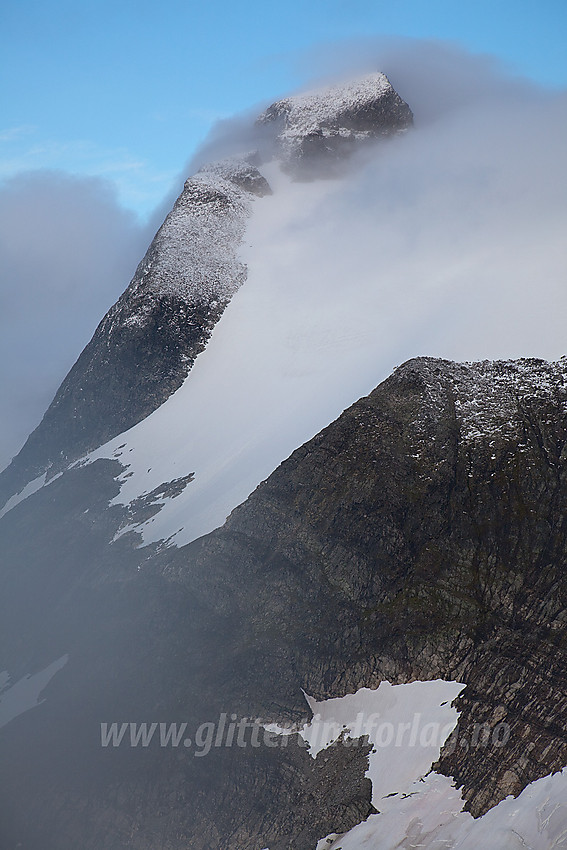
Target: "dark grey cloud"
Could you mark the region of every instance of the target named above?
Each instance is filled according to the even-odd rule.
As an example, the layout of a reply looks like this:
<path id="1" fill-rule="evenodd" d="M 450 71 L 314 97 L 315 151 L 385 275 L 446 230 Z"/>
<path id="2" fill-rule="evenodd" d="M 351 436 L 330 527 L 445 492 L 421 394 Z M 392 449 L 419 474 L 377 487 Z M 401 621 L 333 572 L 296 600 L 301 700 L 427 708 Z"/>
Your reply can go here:
<path id="1" fill-rule="evenodd" d="M 0 430 L 0 467 L 4 466 L 19 449 L 32 429 L 37 425 L 60 383 L 109 307 L 126 287 L 147 245 L 148 228 L 140 225 L 136 217 L 119 206 L 111 183 L 98 178 L 76 177 L 59 172 L 38 171 L 22 174 L 4 182 L 0 188 L 0 396 L 2 407 L 2 422 Z"/>

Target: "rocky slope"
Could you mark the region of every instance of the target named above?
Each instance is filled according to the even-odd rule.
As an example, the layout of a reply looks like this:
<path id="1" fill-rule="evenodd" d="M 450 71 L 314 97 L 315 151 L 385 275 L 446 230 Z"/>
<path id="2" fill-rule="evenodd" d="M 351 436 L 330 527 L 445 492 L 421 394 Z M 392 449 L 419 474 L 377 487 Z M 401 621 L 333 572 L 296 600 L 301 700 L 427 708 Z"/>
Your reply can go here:
<path id="1" fill-rule="evenodd" d="M 388 682 L 443 679 L 466 684 L 457 701 L 459 722 L 433 769 L 456 780 L 468 810 L 477 818 L 533 781 L 567 765 L 566 549 L 567 361 L 526 360 L 461 364 L 429 358 L 411 360 L 283 462 L 218 529 L 180 548 L 156 542 L 143 546 L 135 528 L 190 486 L 194 473 L 184 468 L 173 481 L 156 481 L 125 505 L 116 498 L 133 472 L 126 442 L 112 447 L 111 454 L 79 458 L 147 417 L 181 386 L 247 272 L 239 254 L 250 212 L 271 191 L 256 155 L 210 164 L 188 180 L 126 291 L 103 320 L 19 456 L 1 477 L 2 503 L 46 471 L 48 483 L 0 512 L 0 672 L 0 712 L 11 718 L 0 733 L 3 786 L 0 798 L 0 845 L 8 850 L 157 850 L 227 850 L 313 850 L 323 836 L 341 834 L 374 813 L 370 780 L 365 776 L 371 745 L 364 734 L 351 741 L 345 733 L 313 759 L 299 734 L 267 735 L 265 724 L 300 726 L 311 714 L 304 694 L 322 701 Z M 344 163 L 360 146 L 409 128 L 412 113 L 382 74 L 376 74 L 345 86 L 276 101 L 258 120 L 263 155 L 300 180 L 344 174 Z M 126 723 L 126 745 L 103 745 L 101 724 Z M 148 745 L 129 746 L 131 723 L 158 724 Z M 161 724 L 186 724 L 179 742 L 160 745 Z M 198 475 L 209 476 L 226 461 L 215 457 Z M 148 440 L 150 456 L 170 447 L 167 433 L 158 447 Z M 492 733 L 503 726 L 508 733 L 504 746 Z M 182 414 L 182 443 L 192 439 Z"/>
<path id="2" fill-rule="evenodd" d="M 285 748 L 213 748 L 207 758 L 195 759 L 189 749 L 101 749 L 100 721 L 186 721 L 190 730 L 221 715 L 295 723 L 307 714 L 302 690 L 318 698 L 339 696 L 363 686 L 441 677 L 467 683 L 458 703 L 457 747 L 446 746 L 435 769 L 455 777 L 473 814 L 480 815 L 508 794 L 567 764 L 565 621 L 567 362 L 521 361 L 463 364 L 425 358 L 409 362 L 283 463 L 217 531 L 180 549 L 135 548 L 136 534 L 111 540 L 124 519 L 125 507 L 106 507 L 117 490 L 118 462 L 102 460 L 68 471 L 0 519 L 3 556 L 0 666 L 16 677 L 41 669 L 67 652 L 71 658 L 45 691 L 46 704 L 11 721 L 0 743 L 6 786 L 4 794 L 5 846 L 34 848 L 223 847 L 312 850 L 323 835 L 343 832 L 372 811 L 365 771 L 367 748 L 338 745 L 312 760 L 292 734 Z M 504 720 L 511 731 L 505 748 L 475 740 L 475 724 L 486 723 L 491 730 Z"/>

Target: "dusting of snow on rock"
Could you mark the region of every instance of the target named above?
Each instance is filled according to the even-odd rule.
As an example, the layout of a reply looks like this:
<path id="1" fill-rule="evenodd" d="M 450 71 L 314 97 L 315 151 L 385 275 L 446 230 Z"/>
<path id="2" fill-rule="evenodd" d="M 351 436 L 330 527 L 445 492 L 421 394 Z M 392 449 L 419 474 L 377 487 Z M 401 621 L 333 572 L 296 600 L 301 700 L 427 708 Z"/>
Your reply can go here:
<path id="1" fill-rule="evenodd" d="M 399 368 L 393 376 L 403 380 L 412 375 L 423 381 L 426 401 L 422 411 L 424 420 L 428 417 L 438 418 L 446 402 L 448 389 L 452 397 L 461 440 L 468 442 L 489 438 L 516 439 L 521 436 L 523 419 L 522 411 L 528 404 L 539 403 L 543 405 L 551 402 L 567 415 L 567 356 L 553 362 L 533 358 L 516 360 L 457 363 L 430 358 L 417 358 Z"/>
<path id="2" fill-rule="evenodd" d="M 282 139 L 292 140 L 319 131 L 340 130 L 343 117 L 354 110 L 370 106 L 378 99 L 394 91 L 387 77 L 382 73 L 378 72 L 342 85 L 308 92 L 279 100 L 260 116 L 258 120 L 262 124 L 280 117 L 284 119 L 285 125 L 280 135 Z M 346 134 L 351 130 L 345 125 L 342 129 Z"/>
<path id="3" fill-rule="evenodd" d="M 144 296 L 138 309 L 126 318 L 125 324 L 143 324 L 145 309 L 150 312 L 153 296 L 172 294 L 193 303 L 228 302 L 246 279 L 246 268 L 238 256 L 238 248 L 243 236 L 255 194 L 269 194 L 269 188 L 257 170 L 245 161 L 233 160 L 211 164 L 186 181 L 182 192 L 155 237 L 149 250 L 139 266 L 130 288 L 131 297 Z"/>
<path id="4" fill-rule="evenodd" d="M 219 178 L 260 197 L 272 194 L 272 190 L 266 179 L 253 164 L 257 154 L 252 152 L 244 156 L 231 157 L 208 164 L 200 169 L 196 176 L 206 176 Z"/>
<path id="5" fill-rule="evenodd" d="M 312 91 L 282 99 L 274 103 L 258 118 L 258 124 L 265 125 L 274 122 L 279 127 L 278 140 L 285 159 L 294 155 L 307 138 L 317 136 L 325 138 L 340 137 L 344 139 L 361 140 L 406 129 L 412 121 L 411 111 L 395 92 L 388 79 L 383 73 L 376 72 L 340 85 Z M 387 99 L 390 106 L 385 117 L 382 113 L 382 108 Z"/>

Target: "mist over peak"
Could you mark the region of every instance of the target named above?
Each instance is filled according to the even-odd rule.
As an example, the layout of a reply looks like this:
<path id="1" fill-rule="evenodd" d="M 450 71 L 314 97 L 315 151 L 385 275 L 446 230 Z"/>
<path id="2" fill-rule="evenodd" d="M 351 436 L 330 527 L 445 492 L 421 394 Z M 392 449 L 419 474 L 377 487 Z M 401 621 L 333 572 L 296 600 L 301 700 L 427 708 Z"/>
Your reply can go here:
<path id="1" fill-rule="evenodd" d="M 408 103 L 419 126 L 434 122 L 447 115 L 469 110 L 475 105 L 492 103 L 496 105 L 517 102 L 525 106 L 561 95 L 517 74 L 494 56 L 487 54 L 475 54 L 456 44 L 442 41 L 390 37 L 361 39 L 323 46 L 300 57 L 296 64 L 307 82 L 294 92 L 280 94 L 272 104 L 300 101 L 314 92 L 332 97 L 333 90 L 340 96 L 340 91 L 351 90 L 355 81 L 385 76 L 400 97 Z M 256 147 L 270 158 L 273 150 L 270 144 L 270 128 L 257 120 L 271 105 L 265 101 L 244 112 L 216 123 L 205 141 L 189 161 L 187 170 L 190 174 L 205 162 L 240 153 Z"/>
<path id="2" fill-rule="evenodd" d="M 0 753 L 4 773 L 2 845 L 42 850 L 167 847 L 200 850 L 306 850 L 371 846 L 488 846 L 492 836 L 542 849 L 566 834 L 565 781 L 558 773 L 567 763 L 565 707 L 567 360 L 564 345 L 567 167 L 565 97 L 514 79 L 483 59 L 431 43 L 364 50 L 340 54 L 334 81 L 282 99 L 216 128 L 134 271 L 130 255 L 144 231 L 115 201 L 107 183 L 41 175 L 6 186 L 0 204 L 4 219 L 7 292 L 3 339 L 7 402 L 30 363 L 37 387 L 59 368 L 46 354 L 68 356 L 89 322 L 99 323 L 19 454 L 0 476 L 0 701 L 6 710 Z M 131 281 L 98 322 L 119 276 Z M 371 73 L 352 72 L 368 60 Z"/>
<path id="3" fill-rule="evenodd" d="M 356 79 L 388 80 L 415 117 L 412 128 L 383 144 L 354 150 L 346 181 L 338 181 L 325 202 L 302 226 L 310 241 L 293 238 L 297 230 L 286 224 L 279 239 L 299 256 L 305 270 L 322 277 L 330 294 L 339 268 L 343 279 L 374 267 L 380 279 L 381 317 L 393 310 L 402 335 L 391 365 L 411 354 L 458 356 L 515 356 L 525 352 L 557 358 L 563 351 L 560 317 L 565 295 L 559 281 L 565 257 L 557 234 L 564 225 L 565 158 L 560 139 L 565 135 L 566 94 L 548 91 L 508 72 L 490 56 L 479 56 L 442 42 L 362 40 L 319 51 L 303 61 L 308 81 L 302 91 L 253 107 L 246 113 L 217 124 L 185 170 L 189 175 L 217 160 L 256 151 L 255 163 L 272 160 L 277 151 L 279 126 L 288 144 L 299 137 L 287 119 L 292 104 L 308 103 L 313 91 L 334 88 L 335 104 Z M 41 172 L 4 183 L 0 206 L 7 247 L 3 254 L 4 318 L 4 396 L 10 415 L 5 434 L 4 464 L 39 418 L 58 383 L 110 303 L 121 293 L 156 228 L 173 204 L 169 197 L 144 228 L 116 204 L 108 183 Z M 323 128 L 308 139 L 327 148 L 345 140 L 349 132 L 340 123 L 331 137 Z M 277 216 L 285 222 L 286 192 L 281 193 Z M 279 113 L 278 121 L 257 121 L 271 109 Z"/>

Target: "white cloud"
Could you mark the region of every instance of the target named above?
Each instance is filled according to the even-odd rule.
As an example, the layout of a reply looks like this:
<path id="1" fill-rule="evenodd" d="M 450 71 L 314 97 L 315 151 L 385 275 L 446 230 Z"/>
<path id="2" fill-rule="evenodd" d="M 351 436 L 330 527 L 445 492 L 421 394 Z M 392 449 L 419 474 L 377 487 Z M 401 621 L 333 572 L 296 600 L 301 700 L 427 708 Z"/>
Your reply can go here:
<path id="1" fill-rule="evenodd" d="M 411 356 L 428 355 L 460 359 L 536 356 L 554 359 L 566 353 L 564 323 L 566 307 L 567 156 L 563 143 L 567 128 L 566 98 L 501 74 L 490 61 L 437 45 L 412 44 L 353 63 L 354 73 L 383 66 L 416 114 L 415 129 L 359 156 L 346 180 L 276 186 L 276 195 L 259 201 L 247 235 L 250 278 L 229 307 L 184 388 L 190 411 L 199 411 L 198 419 L 180 418 L 180 454 L 165 445 L 166 459 L 180 463 L 173 471 L 154 462 L 157 442 L 150 440 L 152 463 L 140 459 L 140 469 L 151 468 L 157 484 L 206 465 L 206 457 L 225 458 L 227 479 L 219 477 L 207 498 L 219 499 L 212 512 L 196 481 L 188 487 L 210 529 L 293 449 L 387 376 L 393 367 Z M 35 395 L 48 383 L 34 374 L 61 347 L 69 361 L 78 354 L 87 333 L 79 341 L 67 291 L 59 292 L 58 262 L 69 272 L 68 281 L 88 280 L 85 293 L 112 278 L 115 298 L 130 275 L 102 273 L 80 239 L 73 240 L 72 264 L 65 238 L 49 239 L 43 221 L 32 223 L 26 213 L 19 218 L 20 254 L 14 256 L 12 280 L 24 280 L 24 295 L 9 305 L 21 312 L 6 324 L 13 340 L 23 327 L 29 342 L 18 351 L 29 377 L 20 381 L 22 405 L 46 406 Z M 146 248 L 115 206 L 97 243 L 107 245 L 103 263 L 134 263 Z M 236 123 L 226 122 L 206 151 L 227 153 L 252 139 L 241 118 Z M 50 267 L 50 315 L 61 316 L 59 336 L 51 336 L 41 324 L 42 275 Z M 37 238 L 44 254 L 34 269 L 28 269 L 27 246 Z M 174 398 L 141 429 L 150 432 L 179 403 Z M 94 326 L 105 310 L 92 304 L 79 312 Z M 197 517 L 197 508 L 188 511 L 182 496 L 174 501 L 179 512 Z M 191 427 L 193 454 L 185 435 Z M 25 305 L 36 305 L 26 317 Z"/>
<path id="2" fill-rule="evenodd" d="M 36 128 L 32 125 L 22 125 L 15 127 L 7 128 L 0 130 L 0 143 L 8 143 L 26 136 L 34 132 Z"/>

